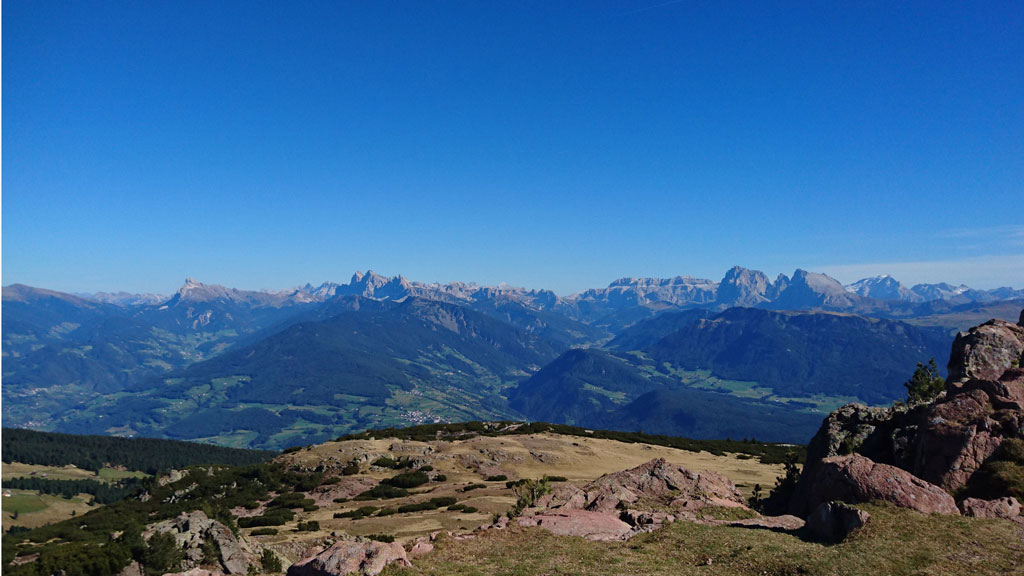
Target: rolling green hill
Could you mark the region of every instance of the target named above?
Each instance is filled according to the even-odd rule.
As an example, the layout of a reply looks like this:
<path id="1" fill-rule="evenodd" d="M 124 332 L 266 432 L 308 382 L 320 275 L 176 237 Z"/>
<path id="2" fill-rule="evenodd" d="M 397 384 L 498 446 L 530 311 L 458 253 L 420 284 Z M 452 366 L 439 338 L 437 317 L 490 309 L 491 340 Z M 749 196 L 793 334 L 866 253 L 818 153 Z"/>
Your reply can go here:
<path id="1" fill-rule="evenodd" d="M 502 392 L 552 359 L 562 350 L 543 339 L 475 311 L 452 304 L 410 298 L 402 303 L 344 312 L 326 320 L 299 323 L 246 347 L 234 349 L 216 358 L 196 364 L 168 378 L 140 384 L 129 395 L 90 405 L 60 428 L 75 432 L 124 433 L 212 441 L 228 445 L 278 448 L 331 437 L 343 432 L 375 426 L 476 418 L 480 415 L 498 418 L 516 415 L 507 406 Z"/>

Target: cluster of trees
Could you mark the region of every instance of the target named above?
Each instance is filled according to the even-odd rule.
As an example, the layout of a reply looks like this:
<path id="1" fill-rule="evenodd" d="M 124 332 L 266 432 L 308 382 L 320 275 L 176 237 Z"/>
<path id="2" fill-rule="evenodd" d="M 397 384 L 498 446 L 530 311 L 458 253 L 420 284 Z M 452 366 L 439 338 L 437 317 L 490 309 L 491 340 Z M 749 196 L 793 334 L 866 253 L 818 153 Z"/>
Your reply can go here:
<path id="1" fill-rule="evenodd" d="M 477 435 L 493 437 L 547 433 L 556 433 L 562 435 L 613 440 L 630 443 L 641 443 L 668 447 L 695 452 L 705 451 L 717 455 L 728 453 L 743 454 L 758 458 L 764 464 L 784 464 L 793 452 L 802 463 L 806 455 L 806 447 L 801 445 L 767 443 L 748 440 L 700 440 L 671 436 L 608 430 L 590 430 L 580 427 L 540 422 L 528 423 L 518 423 L 510 421 L 494 422 L 473 422 L 429 424 L 404 428 L 383 428 L 338 437 L 338 441 L 374 438 L 392 438 L 419 441 L 450 441 L 466 439 Z"/>
<path id="2" fill-rule="evenodd" d="M 152 474 L 171 469 L 199 465 L 222 465 L 245 466 L 267 461 L 277 454 L 273 452 L 227 448 L 211 445 L 147 438 L 127 438 L 103 436 L 88 436 L 43 432 L 21 429 L 3 428 L 2 433 L 3 463 L 18 462 L 37 465 L 60 466 L 71 464 L 83 469 L 97 471 L 108 465 L 119 466 Z"/>
<path id="3" fill-rule="evenodd" d="M 125 479 L 115 484 L 109 484 L 89 479 L 71 480 L 34 477 L 21 477 L 3 480 L 3 488 L 10 489 L 32 490 L 45 494 L 59 495 L 65 498 L 71 498 L 79 494 L 91 494 L 95 502 L 102 504 L 110 504 L 124 498 L 139 488 L 143 483 L 137 478 Z"/>
<path id="4" fill-rule="evenodd" d="M 45 576 L 60 573 L 70 576 L 107 576 L 117 573 L 133 560 L 143 563 L 152 574 L 162 574 L 178 567 L 180 550 L 159 539 L 142 542 L 141 535 L 143 527 L 154 522 L 178 516 L 182 512 L 198 510 L 236 530 L 235 521 L 230 509 L 239 506 L 253 509 L 261 502 L 271 500 L 270 493 L 276 493 L 275 504 L 267 510 L 285 517 L 293 513 L 289 506 L 306 508 L 314 504 L 300 492 L 311 490 L 323 482 L 323 473 L 289 470 L 277 463 L 264 463 L 245 467 L 191 467 L 188 474 L 177 482 L 161 485 L 151 481 L 145 486 L 152 497 L 144 501 L 140 499 L 124 499 L 65 521 L 25 531 L 4 534 L 2 555 L 5 560 L 21 554 L 39 553 L 37 561 L 18 565 L 4 564 L 3 576 Z M 111 534 L 122 534 L 112 541 Z"/>

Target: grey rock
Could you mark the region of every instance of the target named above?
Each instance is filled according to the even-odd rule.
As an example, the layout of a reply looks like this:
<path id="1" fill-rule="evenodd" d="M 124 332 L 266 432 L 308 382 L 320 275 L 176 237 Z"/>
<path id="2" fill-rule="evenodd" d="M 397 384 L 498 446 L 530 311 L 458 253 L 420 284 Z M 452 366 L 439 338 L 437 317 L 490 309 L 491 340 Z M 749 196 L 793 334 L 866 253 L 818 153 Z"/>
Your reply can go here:
<path id="1" fill-rule="evenodd" d="M 855 508 L 841 502 L 832 501 L 820 504 L 807 518 L 805 527 L 816 539 L 827 542 L 840 542 L 844 540 L 855 530 L 865 525 L 870 520 L 870 515 L 866 512 Z"/>

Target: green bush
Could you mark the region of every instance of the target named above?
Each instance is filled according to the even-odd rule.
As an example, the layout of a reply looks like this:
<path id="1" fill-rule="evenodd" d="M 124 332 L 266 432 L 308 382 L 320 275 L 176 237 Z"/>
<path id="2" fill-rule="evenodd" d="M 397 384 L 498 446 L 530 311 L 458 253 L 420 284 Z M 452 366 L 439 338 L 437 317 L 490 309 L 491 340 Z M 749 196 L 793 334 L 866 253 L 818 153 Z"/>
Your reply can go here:
<path id="1" fill-rule="evenodd" d="M 253 536 L 261 536 L 276 535 L 278 532 L 278 530 L 274 528 L 257 528 L 253 530 L 249 533 Z"/>
<path id="2" fill-rule="evenodd" d="M 908 403 L 916 403 L 929 402 L 941 393 L 945 388 L 945 380 L 939 376 L 937 367 L 934 358 L 931 358 L 927 366 L 919 362 L 915 371 L 910 380 L 904 383 L 908 393 L 907 399 Z"/>
<path id="3" fill-rule="evenodd" d="M 337 513 L 333 514 L 334 518 L 349 518 L 356 520 L 369 516 L 376 512 L 378 508 L 374 506 L 364 506 L 357 509 L 345 512 Z"/>
<path id="4" fill-rule="evenodd" d="M 404 497 L 409 495 L 406 489 L 384 484 L 379 485 L 356 496 L 354 499 L 358 501 L 363 500 L 390 499 Z"/>
<path id="5" fill-rule="evenodd" d="M 378 517 L 384 517 L 393 515 L 397 513 L 397 510 L 394 508 L 382 508 L 377 514 Z"/>
<path id="6" fill-rule="evenodd" d="M 358 474 L 360 470 L 360 468 L 357 462 L 353 461 L 346 465 L 342 470 L 342 474 L 345 476 L 350 476 Z"/>
<path id="7" fill-rule="evenodd" d="M 158 575 L 181 570 L 181 564 L 185 557 L 184 552 L 177 544 L 175 537 L 165 532 L 157 532 L 150 537 L 143 555 L 142 561 L 148 574 Z"/>
<path id="8" fill-rule="evenodd" d="M 243 518 L 239 518 L 238 522 L 238 526 L 242 528 L 246 528 L 268 526 L 280 526 L 294 519 L 294 514 L 290 509 L 282 508 L 267 510 L 262 516 Z"/>
<path id="9" fill-rule="evenodd" d="M 397 512 L 402 513 L 414 512 L 430 510 L 434 510 L 439 508 L 446 507 L 456 504 L 457 499 L 453 497 L 436 497 L 423 502 L 413 504 L 409 504 L 401 506 L 397 509 Z"/>
<path id="10" fill-rule="evenodd" d="M 264 548 L 260 560 L 263 572 L 272 573 L 278 573 L 282 571 L 282 565 L 280 559 L 270 549 Z"/>
<path id="11" fill-rule="evenodd" d="M 420 486 L 429 482 L 429 477 L 425 472 L 419 471 L 414 471 L 397 475 L 382 482 L 384 484 L 395 487 L 408 489 Z"/>
<path id="12" fill-rule="evenodd" d="M 320 527 L 319 522 L 314 520 L 304 522 L 299 522 L 297 525 L 297 531 L 304 532 L 319 531 Z"/>
<path id="13" fill-rule="evenodd" d="M 410 468 L 414 465 L 408 457 L 400 457 L 397 459 L 385 456 L 380 458 L 371 463 L 375 466 L 393 469 Z"/>
<path id="14" fill-rule="evenodd" d="M 474 513 L 478 512 L 478 508 L 470 506 L 467 506 L 462 509 L 462 513 L 471 514 L 469 513 Z"/>
<path id="15" fill-rule="evenodd" d="M 315 501 L 304 496 L 304 494 L 293 492 L 279 495 L 268 503 L 268 508 L 304 508 L 315 505 Z"/>
<path id="16" fill-rule="evenodd" d="M 370 534 L 365 537 L 369 539 L 375 541 L 386 543 L 393 543 L 395 540 L 394 536 L 385 534 Z"/>
<path id="17" fill-rule="evenodd" d="M 508 516 L 515 519 L 524 509 L 534 505 L 537 499 L 546 494 L 551 492 L 551 488 L 546 477 L 539 480 L 527 479 L 523 479 L 513 482 L 509 486 L 517 497 L 517 501 L 509 511 Z"/>
<path id="18" fill-rule="evenodd" d="M 486 481 L 491 482 L 503 482 L 508 480 L 508 476 L 503 474 L 501 475 L 494 475 L 486 477 Z"/>
<path id="19" fill-rule="evenodd" d="M 486 488 L 487 486 L 486 484 L 476 483 L 465 486 L 462 490 L 462 492 L 466 492 L 481 488 Z"/>

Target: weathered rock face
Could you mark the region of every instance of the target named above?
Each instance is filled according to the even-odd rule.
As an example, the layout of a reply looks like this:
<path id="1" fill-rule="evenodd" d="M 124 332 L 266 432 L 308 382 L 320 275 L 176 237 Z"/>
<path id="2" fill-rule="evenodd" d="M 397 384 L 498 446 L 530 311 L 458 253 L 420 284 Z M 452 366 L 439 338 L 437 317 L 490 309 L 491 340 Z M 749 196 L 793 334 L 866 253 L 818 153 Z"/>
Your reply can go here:
<path id="1" fill-rule="evenodd" d="M 1024 326 L 997 320 L 992 320 L 957 336 L 953 345 L 946 391 L 931 403 L 912 407 L 870 408 L 855 405 L 845 406 L 829 416 L 809 445 L 807 464 L 789 508 L 806 514 L 812 510 L 807 500 L 820 465 L 825 459 L 853 451 L 881 464 L 891 464 L 952 493 L 964 487 L 999 446 L 1004 438 L 1024 436 Z"/>
<path id="2" fill-rule="evenodd" d="M 840 502 L 826 502 L 818 506 L 808 517 L 805 525 L 807 529 L 816 539 L 826 542 L 840 542 L 855 530 L 863 526 L 869 521 L 870 515 L 866 512 L 852 507 Z"/>
<path id="3" fill-rule="evenodd" d="M 653 530 L 680 517 L 697 518 L 700 510 L 708 506 L 745 507 L 742 495 L 728 478 L 713 472 L 694 473 L 659 458 L 632 469 L 605 475 L 583 486 L 561 485 L 550 494 L 542 497 L 517 522 L 524 526 L 540 526 L 558 534 L 575 535 L 594 540 L 617 540 L 626 539 L 638 533 Z"/>
<path id="4" fill-rule="evenodd" d="M 960 381 L 971 379 L 990 380 L 998 380 L 1004 371 L 1012 367 L 1022 367 L 1021 360 L 1024 353 L 1024 318 L 1021 324 L 1017 325 L 1001 320 L 992 320 L 958 335 L 954 342 L 949 364 L 949 381 L 954 384 Z"/>
<path id="5" fill-rule="evenodd" d="M 1007 497 L 990 500 L 985 500 L 974 498 L 968 498 L 959 504 L 964 516 L 983 518 L 995 518 L 1020 519 L 1021 513 L 1021 505 L 1014 497 Z"/>
<path id="6" fill-rule="evenodd" d="M 164 576 L 223 576 L 222 572 L 214 571 L 210 571 L 205 569 L 199 568 L 193 568 L 189 570 L 184 572 L 174 573 L 165 574 Z"/>
<path id="7" fill-rule="evenodd" d="M 185 551 L 187 568 L 197 567 L 203 559 L 202 547 L 205 540 L 212 541 L 219 551 L 220 562 L 226 574 L 246 574 L 252 562 L 250 551 L 234 535 L 225 525 L 209 518 L 201 510 L 188 513 L 184 513 L 175 519 L 162 521 L 151 526 L 143 535 L 145 539 L 158 532 L 170 533 L 174 536 L 177 543 Z"/>
<path id="8" fill-rule="evenodd" d="M 360 574 L 368 576 L 376 576 L 387 566 L 394 563 L 404 566 L 411 566 L 405 550 L 399 543 L 386 543 L 371 541 L 344 540 L 337 542 L 328 548 L 295 563 L 288 569 L 287 576 L 339 576 L 347 574 Z"/>
<path id="9" fill-rule="evenodd" d="M 673 509 L 697 510 L 706 506 L 745 507 L 742 495 L 730 480 L 718 473 L 706 471 L 695 473 L 678 466 L 667 463 L 664 459 L 656 459 L 632 469 L 605 475 L 581 488 L 563 486 L 556 490 L 549 499 L 542 500 L 540 505 L 551 508 L 584 509 L 590 511 L 617 514 L 618 510 L 630 508 L 669 507 Z"/>
<path id="10" fill-rule="evenodd" d="M 876 500 L 881 500 L 925 513 L 960 514 L 953 498 L 939 487 L 929 483 L 903 470 L 890 465 L 876 463 L 858 454 L 826 458 L 816 467 L 814 477 L 810 478 L 802 509 L 798 511 L 801 515 L 813 511 L 822 504 L 837 501 L 854 504 Z"/>
<path id="11" fill-rule="evenodd" d="M 577 536 L 597 541 L 623 540 L 632 534 L 633 527 L 615 516 L 607 513 L 575 509 L 556 509 L 517 519 L 520 526 L 539 526 L 559 535 Z"/>
<path id="12" fill-rule="evenodd" d="M 893 418 L 906 413 L 907 408 L 890 408 L 870 407 L 859 404 L 848 404 L 831 413 L 823 422 L 819 431 L 808 444 L 807 462 L 816 462 L 825 458 L 849 454 L 862 449 L 867 441 L 879 437 L 875 432 L 880 428 L 886 429 Z"/>

